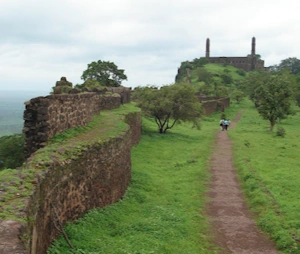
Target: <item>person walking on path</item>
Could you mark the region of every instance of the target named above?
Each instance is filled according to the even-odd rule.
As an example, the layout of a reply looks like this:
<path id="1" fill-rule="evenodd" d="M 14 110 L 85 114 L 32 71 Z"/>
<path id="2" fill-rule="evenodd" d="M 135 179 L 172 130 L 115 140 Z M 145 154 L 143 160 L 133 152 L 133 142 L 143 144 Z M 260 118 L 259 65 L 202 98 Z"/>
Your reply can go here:
<path id="1" fill-rule="evenodd" d="M 224 122 L 224 128 L 227 132 L 229 125 L 229 119 L 225 119 Z"/>
<path id="2" fill-rule="evenodd" d="M 220 125 L 222 131 L 223 131 L 225 127 L 224 123 L 224 119 L 223 117 L 220 121 L 219 125 Z"/>

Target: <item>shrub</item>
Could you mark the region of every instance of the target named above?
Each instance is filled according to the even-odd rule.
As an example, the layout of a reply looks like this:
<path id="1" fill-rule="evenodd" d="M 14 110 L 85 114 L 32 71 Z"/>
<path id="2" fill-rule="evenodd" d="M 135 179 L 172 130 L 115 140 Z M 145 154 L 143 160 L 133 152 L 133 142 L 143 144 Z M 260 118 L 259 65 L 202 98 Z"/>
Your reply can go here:
<path id="1" fill-rule="evenodd" d="M 236 73 L 240 75 L 241 76 L 246 76 L 246 72 L 244 70 L 240 69 L 238 69 L 237 71 L 236 69 Z"/>
<path id="2" fill-rule="evenodd" d="M 0 137 L 0 170 L 6 168 L 15 168 L 21 166 L 24 161 L 25 161 L 24 154 L 24 147 L 25 139 L 23 134 L 17 134 L 13 135 Z"/>
<path id="3" fill-rule="evenodd" d="M 286 130 L 282 127 L 278 127 L 276 132 L 276 136 L 284 137 L 286 134 Z"/>

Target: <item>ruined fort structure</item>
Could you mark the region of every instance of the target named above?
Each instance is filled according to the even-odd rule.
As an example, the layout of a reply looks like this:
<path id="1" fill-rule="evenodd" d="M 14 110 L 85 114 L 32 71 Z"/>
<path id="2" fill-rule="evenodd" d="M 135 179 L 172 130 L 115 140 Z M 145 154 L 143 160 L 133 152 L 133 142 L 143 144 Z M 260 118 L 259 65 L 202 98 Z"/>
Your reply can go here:
<path id="1" fill-rule="evenodd" d="M 211 39 L 207 38 L 206 43 L 206 49 L 205 56 L 209 61 L 211 63 L 226 64 L 231 65 L 237 68 L 243 69 L 244 71 L 263 70 L 265 69 L 264 65 L 264 61 L 258 58 L 255 52 L 256 42 L 256 40 L 254 36 L 252 39 L 251 48 L 251 52 L 252 53 L 247 56 L 243 56 L 229 57 L 223 56 L 211 57 L 210 54 L 210 40 Z"/>
<path id="2" fill-rule="evenodd" d="M 127 111 L 117 116 L 115 120 L 125 122 L 122 129 L 117 125 L 101 126 L 83 139 L 75 140 L 64 145 L 60 144 L 58 148 L 47 150 L 50 145 L 46 142 L 53 136 L 70 128 L 84 126 L 93 119 L 94 114 L 102 114 L 103 110 L 117 109 L 121 104 L 130 102 L 130 89 L 120 87 L 113 89 L 106 94 L 96 92 L 73 93 L 72 84 L 64 78 L 56 84 L 55 94 L 44 97 L 37 97 L 25 103 L 26 107 L 24 114 L 24 133 L 26 141 L 26 150 L 27 162 L 17 171 L 20 178 L 17 185 L 21 185 L 34 171 L 34 180 L 29 180 L 34 186 L 31 195 L 22 196 L 22 191 L 11 200 L 6 200 L 13 203 L 17 198 L 20 203 L 26 204 L 26 209 L 16 210 L 15 217 L 20 219 L 11 220 L 7 219 L 0 220 L 0 253 L 11 254 L 41 254 L 46 253 L 48 247 L 60 232 L 61 226 L 82 216 L 89 210 L 97 207 L 101 208 L 113 203 L 122 198 L 130 182 L 131 176 L 131 148 L 139 142 L 141 135 L 141 114 L 138 108 Z M 69 87 L 70 94 L 62 94 L 59 88 Z M 116 135 L 111 134 L 116 128 Z"/>
<path id="3" fill-rule="evenodd" d="M 131 89 L 123 87 L 107 88 L 103 90 L 95 89 L 81 93 L 75 89 L 72 88 L 72 83 L 68 81 L 64 76 L 61 80 L 56 82 L 56 86 L 54 88 L 54 94 L 44 97 L 38 97 L 25 102 L 26 108 L 24 112 L 24 125 L 23 132 L 25 136 L 25 156 L 28 157 L 34 152 L 40 148 L 44 147 L 47 143 L 46 142 L 57 134 L 72 128 L 79 126 L 85 126 L 88 122 L 92 121 L 94 115 L 99 114 L 103 110 L 108 110 L 120 107 L 121 104 L 130 102 L 130 97 Z M 67 87 L 69 94 L 62 93 L 62 89 L 66 90 Z M 110 92 L 110 94 L 106 94 L 105 92 Z"/>

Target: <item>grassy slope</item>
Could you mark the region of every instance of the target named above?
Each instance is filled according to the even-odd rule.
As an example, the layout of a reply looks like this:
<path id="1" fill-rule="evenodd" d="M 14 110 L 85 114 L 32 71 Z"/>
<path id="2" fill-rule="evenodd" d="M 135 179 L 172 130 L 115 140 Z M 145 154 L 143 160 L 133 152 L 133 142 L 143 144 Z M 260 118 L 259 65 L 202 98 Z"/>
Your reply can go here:
<path id="1" fill-rule="evenodd" d="M 269 123 L 261 119 L 253 106 L 249 104 L 237 126 L 228 133 L 233 141 L 234 149 L 235 165 L 239 172 L 241 180 L 247 196 L 249 205 L 258 217 L 258 223 L 265 231 L 269 232 L 279 248 L 285 251 L 285 253 L 300 253 L 300 247 L 299 243 L 300 235 L 300 220 L 299 216 L 300 206 L 300 169 L 299 152 L 300 136 L 299 132 L 300 118 L 299 113 L 283 121 L 278 125 L 285 129 L 287 134 L 284 138 L 276 136 L 276 126 L 273 134 L 269 132 Z"/>
<path id="2" fill-rule="evenodd" d="M 204 65 L 205 70 L 216 76 L 212 79 L 219 80 L 221 79 L 215 75 L 220 75 L 224 74 L 224 70 L 228 70 L 228 74 L 230 74 L 235 82 L 244 79 L 248 74 L 249 73 L 245 73 L 245 76 L 242 76 L 237 73 L 238 69 L 234 67 L 229 65 L 215 64 L 208 64 Z M 191 73 L 191 82 L 194 84 L 200 83 L 198 84 L 205 84 L 202 82 L 197 82 L 197 78 L 198 79 L 196 74 L 197 70 L 192 70 Z"/>
<path id="3" fill-rule="evenodd" d="M 165 135 L 157 133 L 155 124 L 146 119 L 142 120 L 144 132 L 140 144 L 132 149 L 132 182 L 124 197 L 120 202 L 100 210 L 92 210 L 83 218 L 73 224 L 69 224 L 66 229 L 71 241 L 75 247 L 75 250 L 70 250 L 62 237 L 55 242 L 49 253 L 162 253 L 196 253 L 216 253 L 216 247 L 210 244 L 210 239 L 207 218 L 203 215 L 205 203 L 204 194 L 206 190 L 206 185 L 209 179 L 208 166 L 210 154 L 216 131 L 217 131 L 220 114 L 216 114 L 202 121 L 202 130 L 195 130 L 188 124 L 177 126 Z M 238 109 L 233 107 L 228 113 L 232 119 Z"/>

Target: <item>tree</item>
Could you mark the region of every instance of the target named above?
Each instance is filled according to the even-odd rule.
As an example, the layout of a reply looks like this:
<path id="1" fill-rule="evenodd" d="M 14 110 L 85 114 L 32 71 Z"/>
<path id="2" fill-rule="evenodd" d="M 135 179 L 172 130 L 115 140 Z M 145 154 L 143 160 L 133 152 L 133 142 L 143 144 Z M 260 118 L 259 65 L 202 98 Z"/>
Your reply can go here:
<path id="1" fill-rule="evenodd" d="M 237 102 L 235 103 L 239 103 L 238 104 L 244 99 L 245 95 L 242 91 L 238 90 L 234 90 L 231 95 L 231 98 Z"/>
<path id="2" fill-rule="evenodd" d="M 221 97 L 228 97 L 229 93 L 228 89 L 223 85 L 217 85 L 219 86 L 215 86 L 214 96 Z M 218 84 L 216 81 L 214 84 Z"/>
<path id="3" fill-rule="evenodd" d="M 186 121 L 191 122 L 198 128 L 200 128 L 199 122 L 200 118 L 203 114 L 203 110 L 201 105 L 196 95 L 196 91 L 190 84 L 184 83 L 179 83 L 167 86 L 164 86 L 159 89 L 155 87 L 145 87 L 137 89 L 136 94 L 137 100 L 137 104 L 142 110 L 142 111 L 146 117 L 150 117 L 154 119 L 158 127 L 159 133 L 166 133 L 167 130 L 173 128 L 176 123 L 184 122 Z"/>
<path id="4" fill-rule="evenodd" d="M 91 62 L 88 66 L 87 70 L 84 71 L 82 76 L 80 77 L 85 81 L 89 79 L 98 81 L 102 86 L 112 87 L 116 87 L 120 86 L 123 80 L 127 80 L 127 76 L 124 74 L 124 70 L 118 68 L 113 62 L 105 61 L 98 60 L 97 62 Z"/>
<path id="5" fill-rule="evenodd" d="M 208 58 L 202 57 L 200 58 L 195 58 L 192 63 L 195 69 L 197 67 L 202 67 L 207 64 L 209 63 L 209 62 Z"/>
<path id="6" fill-rule="evenodd" d="M 198 79 L 197 80 L 198 82 L 202 82 L 202 81 L 206 83 L 204 84 L 210 84 L 212 81 L 212 74 L 209 72 L 203 67 L 198 67 L 196 70 L 196 75 Z"/>
<path id="7" fill-rule="evenodd" d="M 220 76 L 221 79 L 224 84 L 227 85 L 233 83 L 233 78 L 230 74 L 228 69 L 224 69 L 224 71 Z"/>
<path id="8" fill-rule="evenodd" d="M 24 155 L 24 147 L 25 139 L 23 134 L 15 134 L 13 135 L 0 137 L 0 170 L 2 169 L 9 168 L 13 169 L 22 165 L 22 164 L 25 160 Z"/>
<path id="9" fill-rule="evenodd" d="M 260 97 L 259 98 L 260 95 L 256 93 L 255 92 L 258 87 L 264 85 L 265 82 L 269 79 L 272 74 L 271 73 L 261 72 L 253 72 L 249 74 L 249 76 L 239 83 L 238 87 L 246 94 L 244 95 L 248 95 L 251 101 L 252 100 L 254 102 L 256 109 L 259 105 Z"/>
<path id="10" fill-rule="evenodd" d="M 292 94 L 292 90 L 290 86 L 290 83 L 287 77 L 283 75 L 269 75 L 267 80 L 265 80 L 263 84 L 259 85 L 255 90 L 254 95 L 255 93 L 255 98 L 259 98 L 259 102 L 257 108 L 258 112 L 264 119 L 269 120 L 270 124 L 270 131 L 273 131 L 273 128 L 278 120 L 285 119 L 287 115 L 292 114 L 291 106 Z"/>
<path id="11" fill-rule="evenodd" d="M 291 74 L 296 74 L 300 73 L 300 60 L 294 57 L 293 58 L 289 58 L 282 60 L 280 64 L 277 66 L 277 70 L 289 69 L 287 70 L 289 70 Z"/>

